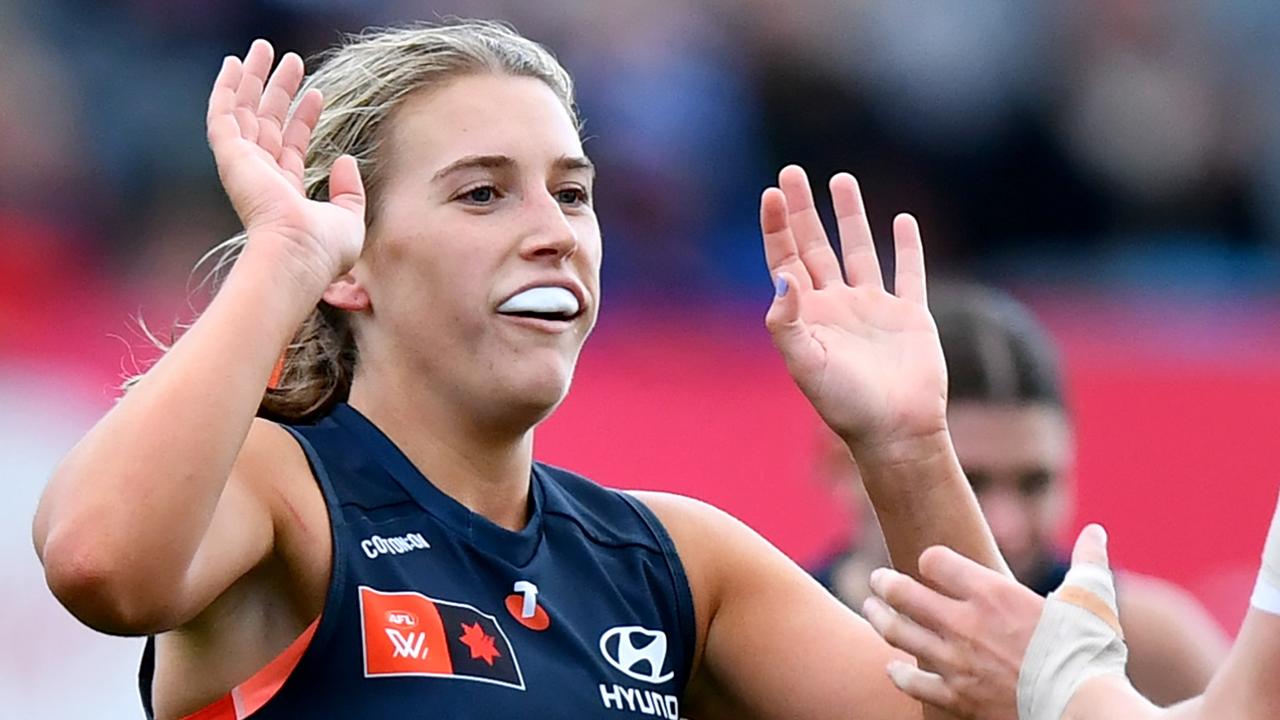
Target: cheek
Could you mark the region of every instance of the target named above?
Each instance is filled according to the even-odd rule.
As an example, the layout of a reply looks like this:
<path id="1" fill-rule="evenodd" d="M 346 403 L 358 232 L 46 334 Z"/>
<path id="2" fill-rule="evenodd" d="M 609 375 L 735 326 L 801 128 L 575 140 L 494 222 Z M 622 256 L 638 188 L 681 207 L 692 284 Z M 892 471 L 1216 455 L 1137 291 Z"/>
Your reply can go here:
<path id="1" fill-rule="evenodd" d="M 592 216 L 576 218 L 572 222 L 578 245 L 578 253 L 587 262 L 594 265 L 598 271 L 603 252 L 602 236 L 596 217 Z"/>
<path id="2" fill-rule="evenodd" d="M 1061 492 L 1049 492 L 1029 502 L 1029 515 L 1033 520 L 1033 532 L 1039 538 L 1047 540 L 1055 539 L 1063 519 L 1064 497 Z"/>

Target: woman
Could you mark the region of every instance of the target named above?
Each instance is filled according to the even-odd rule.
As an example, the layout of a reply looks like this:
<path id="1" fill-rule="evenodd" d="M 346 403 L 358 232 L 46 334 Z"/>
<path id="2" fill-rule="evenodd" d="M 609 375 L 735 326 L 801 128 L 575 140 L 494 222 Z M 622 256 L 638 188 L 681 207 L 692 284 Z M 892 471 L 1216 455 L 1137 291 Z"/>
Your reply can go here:
<path id="1" fill-rule="evenodd" d="M 1074 434 L 1062 384 L 1057 350 L 1047 333 L 1025 307 L 1003 293 L 976 285 L 949 285 L 932 294 L 929 306 L 938 326 L 948 370 L 949 397 L 948 422 L 959 457 L 1001 551 L 1018 581 L 1043 597 L 1060 585 L 1069 567 L 1055 544 L 1069 513 L 1074 457 Z M 1132 573 L 1120 574 L 1119 603 L 1129 650 L 1128 673 L 1137 689 L 1157 703 L 1170 704 L 1201 694 L 1226 653 L 1226 640 L 1218 626 L 1188 593 L 1165 581 Z M 847 453 L 832 451 L 828 473 L 861 521 L 855 545 L 839 553 L 814 574 L 850 607 L 858 608 L 870 594 L 869 574 L 887 561 L 875 532 L 875 518 L 856 487 L 856 470 L 849 466 Z"/>
<path id="2" fill-rule="evenodd" d="M 543 48 L 498 25 L 463 23 L 368 33 L 337 49 L 304 85 L 301 59 L 287 54 L 271 76 L 272 47 L 255 41 L 244 60 L 226 58 L 209 100 L 208 133 L 222 183 L 245 227 L 230 274 L 198 321 L 71 452 L 53 475 L 37 513 L 33 532 L 52 592 L 83 622 L 105 632 L 155 637 L 141 676 L 144 700 L 158 718 L 401 717 L 417 707 L 452 717 L 560 716 L 823 717 L 855 709 L 866 717 L 920 717 L 922 707 L 894 690 L 880 670 L 893 651 L 768 543 L 733 518 L 693 500 L 659 493 L 617 493 L 532 460 L 533 428 L 561 402 L 598 307 L 601 241 L 591 203 L 594 169 L 582 151 L 569 76 Z M 929 543 L 947 543 L 996 568 L 1000 561 L 955 459 L 946 430 L 944 368 L 928 310 L 918 228 L 906 215 L 895 222 L 898 297 L 885 292 L 855 182 L 845 174 L 831 182 L 849 276 L 847 282 L 821 228 L 804 173 L 792 166 L 762 198 L 760 223 L 777 294 L 765 320 L 799 387 L 858 458 L 904 571 Z"/>

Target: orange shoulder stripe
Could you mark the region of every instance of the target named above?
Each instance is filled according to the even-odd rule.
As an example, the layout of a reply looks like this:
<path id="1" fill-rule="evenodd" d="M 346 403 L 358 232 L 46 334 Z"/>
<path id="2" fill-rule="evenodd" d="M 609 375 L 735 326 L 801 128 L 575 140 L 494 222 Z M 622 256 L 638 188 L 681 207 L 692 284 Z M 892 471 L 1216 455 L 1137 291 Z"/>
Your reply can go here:
<path id="1" fill-rule="evenodd" d="M 196 712 L 186 716 L 181 720 L 243 720 L 259 709 L 276 694 L 297 665 L 308 646 L 319 623 L 318 618 L 279 655 L 245 681 L 234 688 L 227 694 Z"/>

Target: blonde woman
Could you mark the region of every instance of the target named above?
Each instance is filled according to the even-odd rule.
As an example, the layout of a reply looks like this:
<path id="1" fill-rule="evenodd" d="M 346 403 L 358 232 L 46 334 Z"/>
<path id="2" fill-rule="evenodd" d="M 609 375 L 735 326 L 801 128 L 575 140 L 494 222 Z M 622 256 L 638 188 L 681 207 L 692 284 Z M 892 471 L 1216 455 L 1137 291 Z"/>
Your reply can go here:
<path id="1" fill-rule="evenodd" d="M 224 250 L 232 268 L 203 315 L 64 459 L 44 494 L 32 530 L 51 590 L 79 620 L 104 632 L 151 636 L 140 679 L 144 705 L 155 718 L 442 717 L 922 717 L 922 706 L 894 689 L 881 670 L 895 652 L 765 540 L 723 512 L 685 497 L 613 491 L 533 460 L 533 429 L 561 402 L 599 306 L 600 232 L 592 207 L 594 168 L 582 150 L 569 76 L 543 48 L 498 25 L 471 22 L 370 32 L 334 50 L 311 77 L 291 53 L 272 72 L 273 48 L 257 40 L 243 59 L 227 57 L 209 98 L 208 135 L 222 182 L 245 228 Z M 996 568 L 1001 564 L 952 451 L 945 422 L 945 371 L 926 296 L 919 232 L 909 216 L 896 221 L 897 296 L 885 292 L 856 186 L 847 174 L 832 179 L 847 277 L 825 239 L 803 171 L 788 167 L 760 204 L 765 250 L 778 289 L 766 321 L 799 387 L 857 457 L 893 554 L 908 573 L 927 544 L 946 543 Z"/>

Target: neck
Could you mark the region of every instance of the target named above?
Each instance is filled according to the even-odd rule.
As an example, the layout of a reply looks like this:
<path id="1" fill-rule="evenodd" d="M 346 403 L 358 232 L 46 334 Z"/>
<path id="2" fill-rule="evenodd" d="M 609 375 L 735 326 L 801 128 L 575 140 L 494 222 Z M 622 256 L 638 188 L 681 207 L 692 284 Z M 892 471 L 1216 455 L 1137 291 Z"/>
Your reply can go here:
<path id="1" fill-rule="evenodd" d="M 392 381 L 371 382 L 369 376 L 358 372 L 352 383 L 349 403 L 372 422 L 395 443 L 415 467 L 439 489 L 472 511 L 503 527 L 513 530 L 523 528 L 528 519 L 533 437 L 532 426 L 521 432 L 501 432 L 481 427 L 461 408 L 457 408 L 421 384 Z"/>

